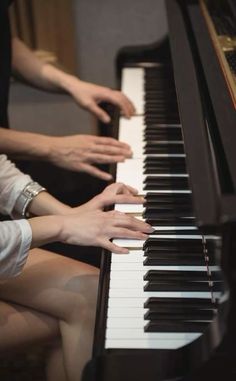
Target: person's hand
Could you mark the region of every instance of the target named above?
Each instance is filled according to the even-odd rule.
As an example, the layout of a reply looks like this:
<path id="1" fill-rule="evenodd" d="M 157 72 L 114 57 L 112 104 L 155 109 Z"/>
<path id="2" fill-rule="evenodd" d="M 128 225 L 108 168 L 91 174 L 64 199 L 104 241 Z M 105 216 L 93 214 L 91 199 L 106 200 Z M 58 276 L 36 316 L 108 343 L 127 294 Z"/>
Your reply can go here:
<path id="1" fill-rule="evenodd" d="M 144 222 L 133 217 L 117 211 L 104 212 L 99 210 L 87 211 L 61 217 L 62 219 L 62 226 L 60 238 L 62 242 L 75 245 L 96 246 L 102 247 L 115 253 L 124 254 L 129 252 L 127 248 L 122 248 L 110 241 L 113 238 L 133 239 L 144 240 L 148 238 L 148 234 L 152 232 L 153 228 Z"/>
<path id="2" fill-rule="evenodd" d="M 91 112 L 100 120 L 105 123 L 110 122 L 110 117 L 99 105 L 100 102 L 107 102 L 119 107 L 122 113 L 125 117 L 130 118 L 135 113 L 135 109 L 133 104 L 122 92 L 118 91 L 105 87 L 82 81 L 74 77 L 70 77 L 70 80 L 67 86 L 67 89 L 77 103 L 83 108 Z"/>
<path id="3" fill-rule="evenodd" d="M 48 140 L 50 142 L 47 157 L 50 162 L 60 167 L 74 171 L 86 172 L 91 175 L 107 181 L 112 179 L 111 175 L 97 168 L 94 164 L 107 164 L 121 162 L 132 156 L 132 151 L 128 145 L 115 139 L 107 137 L 101 137 L 89 135 L 71 135 L 73 136 L 55 137 L 49 137 Z"/>
<path id="4" fill-rule="evenodd" d="M 79 211 L 86 211 L 103 210 L 107 207 L 116 204 L 142 204 L 145 202 L 144 198 L 138 195 L 138 191 L 130 186 L 126 185 L 122 183 L 113 183 L 109 185 L 99 194 L 86 203 L 78 207 L 72 208 L 71 211 L 72 214 L 76 213 Z"/>

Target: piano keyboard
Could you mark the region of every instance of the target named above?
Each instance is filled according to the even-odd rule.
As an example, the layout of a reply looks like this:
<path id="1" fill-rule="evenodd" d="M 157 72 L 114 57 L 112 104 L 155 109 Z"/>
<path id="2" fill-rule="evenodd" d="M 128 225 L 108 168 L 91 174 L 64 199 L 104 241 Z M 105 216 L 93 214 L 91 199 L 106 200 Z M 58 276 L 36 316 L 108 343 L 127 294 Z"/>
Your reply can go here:
<path id="1" fill-rule="evenodd" d="M 116 181 L 125 183 L 137 188 L 140 194 L 146 197 L 146 205 L 115 205 L 115 209 L 132 214 L 145 220 L 153 226 L 155 230 L 146 241 L 116 239 L 114 243 L 130 248 L 130 254 L 126 255 L 111 254 L 111 264 L 105 339 L 105 349 L 123 348 L 148 349 L 177 349 L 195 340 L 202 334 L 217 312 L 216 298 L 221 288 L 220 270 L 214 263 L 214 251 L 219 242 L 218 236 L 203 236 L 196 227 L 185 161 L 184 145 L 171 69 L 163 66 L 145 68 L 124 68 L 122 76 L 122 89 L 135 105 L 137 113 L 130 121 L 121 116 L 118 139 L 132 145 L 133 157 L 117 165 Z"/>

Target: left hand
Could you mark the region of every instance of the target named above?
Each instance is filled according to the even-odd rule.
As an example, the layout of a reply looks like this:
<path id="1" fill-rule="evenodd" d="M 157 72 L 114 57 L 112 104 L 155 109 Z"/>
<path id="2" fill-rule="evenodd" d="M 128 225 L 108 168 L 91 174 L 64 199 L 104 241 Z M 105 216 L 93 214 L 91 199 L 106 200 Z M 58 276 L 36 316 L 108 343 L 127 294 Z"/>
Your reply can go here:
<path id="1" fill-rule="evenodd" d="M 99 194 L 86 203 L 78 207 L 72 208 L 71 211 L 72 214 L 77 213 L 78 209 L 80 211 L 104 210 L 104 208 L 110 206 L 114 204 L 142 204 L 145 202 L 144 198 L 138 195 L 138 191 L 132 187 L 121 183 L 113 183 L 109 185 Z"/>
<path id="2" fill-rule="evenodd" d="M 135 108 L 131 101 L 121 92 L 105 87 L 82 81 L 74 77 L 70 77 L 70 82 L 67 89 L 73 97 L 76 102 L 83 108 L 91 112 L 100 120 L 105 123 L 109 123 L 110 119 L 109 115 L 99 106 L 99 103 L 104 101 L 112 104 L 119 107 L 122 113 L 125 117 L 130 118 L 135 112 Z"/>

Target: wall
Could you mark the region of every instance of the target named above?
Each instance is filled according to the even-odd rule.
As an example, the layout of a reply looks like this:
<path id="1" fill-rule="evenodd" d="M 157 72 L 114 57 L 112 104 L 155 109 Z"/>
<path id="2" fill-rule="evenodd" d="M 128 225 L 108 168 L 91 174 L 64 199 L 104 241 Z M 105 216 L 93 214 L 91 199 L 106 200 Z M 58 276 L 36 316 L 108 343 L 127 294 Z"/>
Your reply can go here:
<path id="1" fill-rule="evenodd" d="M 110 86 L 115 86 L 115 68 L 114 64 L 116 55 L 118 51 L 121 47 L 132 45 L 148 44 L 157 41 L 167 33 L 167 25 L 165 11 L 164 0 L 87 0 L 73 0 L 77 47 L 78 74 L 84 79 L 90 81 Z"/>

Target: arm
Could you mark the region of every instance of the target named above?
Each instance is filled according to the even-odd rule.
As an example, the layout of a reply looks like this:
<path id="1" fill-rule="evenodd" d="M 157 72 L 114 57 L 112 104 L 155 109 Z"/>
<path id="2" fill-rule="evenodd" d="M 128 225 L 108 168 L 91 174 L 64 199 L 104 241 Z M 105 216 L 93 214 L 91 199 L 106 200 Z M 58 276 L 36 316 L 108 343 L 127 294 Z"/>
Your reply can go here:
<path id="1" fill-rule="evenodd" d="M 99 86 L 79 80 L 78 78 L 62 71 L 49 64 L 44 62 L 37 58 L 34 54 L 23 42 L 18 39 L 14 38 L 12 43 L 13 49 L 13 69 L 22 76 L 29 82 L 44 89 L 53 90 L 62 89 L 69 93 L 80 106 L 91 112 L 101 120 L 106 123 L 110 122 L 110 118 L 108 114 L 104 112 L 98 104 L 102 101 L 109 102 L 119 107 L 124 115 L 127 117 L 131 117 L 134 113 L 134 106 L 126 96 L 122 93 L 105 87 Z"/>
<path id="2" fill-rule="evenodd" d="M 94 164 L 104 164 L 121 162 L 132 155 L 129 145 L 110 138 L 86 135 L 78 135 L 58 137 L 18 131 L 0 128 L 0 152 L 13 155 L 17 158 L 32 159 L 49 161 L 55 165 L 69 170 L 85 172 L 102 179 L 108 181 L 112 179 L 111 175 L 97 168 Z M 40 61 L 25 45 L 15 38 L 13 41 L 13 68 L 29 81 L 46 89 L 50 89 L 63 88 L 69 91 L 76 100 L 90 104 L 91 108 L 98 107 L 96 102 L 100 100 L 105 100 L 107 91 L 115 96 L 114 103 L 118 102 L 116 93 L 111 90 L 83 83 L 76 78 Z"/>
<path id="3" fill-rule="evenodd" d="M 132 152 L 129 146 L 112 138 L 87 135 L 77 135 L 58 137 L 6 129 L 0 127 L 0 152 L 22 159 L 39 160 L 48 161 L 57 166 L 66 169 L 78 172 L 84 172 L 107 181 L 111 180 L 112 176 L 96 167 L 94 164 L 105 164 L 121 162 L 127 158 L 132 156 Z"/>
<path id="4" fill-rule="evenodd" d="M 56 241 L 77 245 L 95 246 L 99 246 L 118 253 L 127 253 L 128 249 L 117 246 L 109 240 L 116 238 L 147 239 L 147 234 L 154 230 L 149 225 L 135 218 L 116 211 L 104 212 L 103 209 L 115 203 L 143 203 L 145 199 L 137 196 L 137 190 L 120 183 L 116 183 L 110 185 L 100 194 L 84 205 L 74 208 L 69 208 L 65 205 L 57 202 L 54 198 L 45 192 L 40 193 L 33 201 L 30 205 L 29 210 L 31 214 L 38 215 L 57 213 L 57 215 L 52 215 L 44 217 L 37 217 L 29 220 L 33 232 L 32 247 L 51 242 Z"/>
<path id="5" fill-rule="evenodd" d="M 8 221 L 0 223 L 0 279 L 19 274 L 27 259 L 29 249 L 35 247 L 48 243 L 56 241 L 64 242 L 70 244 L 99 246 L 118 253 L 127 253 L 128 249 L 117 246 L 110 240 L 113 238 L 147 239 L 147 234 L 153 230 L 149 225 L 132 217 L 116 211 L 104 212 L 103 208 L 116 202 L 143 203 L 143 198 L 137 197 L 137 193 L 133 188 L 124 186 L 123 184 L 112 184 L 105 189 L 101 194 L 97 196 L 88 203 L 76 208 L 72 208 L 60 202 L 46 192 L 39 193 L 32 201 L 29 205 L 28 211 L 33 215 L 37 215 L 40 217 L 35 217 L 28 220 Z M 2 187 L 0 191 L 0 205 L 4 212 L 12 213 L 17 199 L 20 193 L 31 178 L 20 172 L 4 155 L 0 155 L 0 183 Z M 3 203 L 7 200 L 7 206 Z"/>

